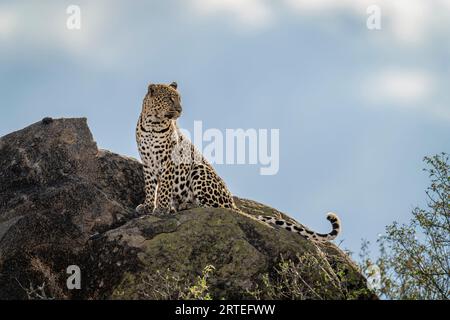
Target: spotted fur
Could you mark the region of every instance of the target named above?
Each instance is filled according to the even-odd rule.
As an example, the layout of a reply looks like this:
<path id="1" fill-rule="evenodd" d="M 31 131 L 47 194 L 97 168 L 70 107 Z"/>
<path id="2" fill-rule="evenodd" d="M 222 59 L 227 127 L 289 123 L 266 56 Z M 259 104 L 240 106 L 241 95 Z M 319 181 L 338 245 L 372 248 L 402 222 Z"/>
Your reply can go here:
<path id="1" fill-rule="evenodd" d="M 293 221 L 291 222 L 271 216 L 258 216 L 258 219 L 264 222 L 276 225 L 287 230 L 291 232 L 297 233 L 307 239 L 310 239 L 314 241 L 329 241 L 335 239 L 340 232 L 341 228 L 340 220 L 336 214 L 330 211 L 327 215 L 327 220 L 329 220 L 332 225 L 332 231 L 327 234 L 323 234 L 312 231 L 306 227 L 298 223 Z"/>
<path id="2" fill-rule="evenodd" d="M 181 98 L 177 90 L 177 84 L 174 82 L 169 85 L 161 84 L 150 84 L 143 101 L 142 110 L 136 127 L 136 139 L 143 164 L 145 183 L 145 202 L 135 209 L 141 214 L 164 214 L 183 210 L 195 207 L 216 207 L 232 209 L 248 217 L 273 226 L 278 226 L 292 232 L 296 232 L 306 238 L 315 241 L 325 241 L 334 239 L 340 231 L 340 223 L 338 217 L 332 213 L 328 214 L 327 219 L 332 223 L 333 229 L 329 234 L 320 234 L 312 231 L 300 224 L 268 216 L 255 217 L 244 212 L 237 208 L 232 196 L 225 183 L 219 176 L 211 165 L 195 147 L 180 131 L 175 121 L 182 113 Z"/>

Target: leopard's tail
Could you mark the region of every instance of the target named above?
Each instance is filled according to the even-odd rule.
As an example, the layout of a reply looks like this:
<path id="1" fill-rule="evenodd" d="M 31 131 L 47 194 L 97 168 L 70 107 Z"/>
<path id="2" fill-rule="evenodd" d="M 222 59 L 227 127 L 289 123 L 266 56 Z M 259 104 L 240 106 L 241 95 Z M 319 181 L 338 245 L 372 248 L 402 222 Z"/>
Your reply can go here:
<path id="1" fill-rule="evenodd" d="M 274 225 L 281 227 L 291 232 L 297 233 L 307 239 L 310 239 L 314 241 L 329 241 L 333 240 L 337 237 L 341 230 L 341 223 L 339 218 L 334 212 L 329 212 L 327 215 L 327 220 L 329 220 L 332 225 L 332 231 L 326 234 L 323 234 L 312 231 L 304 226 L 300 224 L 293 222 L 289 222 L 283 219 L 281 219 L 271 216 L 257 216 L 258 220 Z"/>

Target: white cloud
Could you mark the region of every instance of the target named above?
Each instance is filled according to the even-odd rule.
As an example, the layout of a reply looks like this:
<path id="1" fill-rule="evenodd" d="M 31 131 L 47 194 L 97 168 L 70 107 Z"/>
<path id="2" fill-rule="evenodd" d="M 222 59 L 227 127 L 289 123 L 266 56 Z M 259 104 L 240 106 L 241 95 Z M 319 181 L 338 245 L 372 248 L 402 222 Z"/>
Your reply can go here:
<path id="1" fill-rule="evenodd" d="M 450 0 L 437 0 L 433 1 L 413 0 L 317 0 L 285 0 L 285 3 L 299 14 L 306 15 L 320 15 L 328 11 L 343 10 L 360 17 L 364 21 L 366 17 L 366 8 L 372 5 L 377 5 L 380 7 L 382 16 L 382 32 L 390 32 L 393 37 L 405 44 L 414 45 L 418 45 L 427 39 L 427 35 L 432 31 L 436 31 L 447 32 L 450 25 Z M 436 17 L 442 17 L 437 20 Z"/>
<path id="2" fill-rule="evenodd" d="M 360 7 L 359 1 L 346 0 L 338 0 L 340 1 L 332 0 L 285 0 L 288 5 L 293 8 L 299 11 L 299 12 L 308 13 L 311 11 L 319 11 L 331 9 L 342 8 L 354 8 Z M 361 0 L 360 1 L 365 1 Z"/>
<path id="3" fill-rule="evenodd" d="M 359 88 L 364 100 L 370 102 L 369 105 L 380 107 L 387 107 L 402 108 L 405 110 L 413 110 L 432 117 L 441 121 L 450 121 L 450 106 L 441 102 L 437 102 L 436 97 L 442 97 L 442 89 L 435 80 L 432 75 L 424 71 L 403 69 L 390 68 L 382 71 L 362 82 L 363 87 Z"/>
<path id="4" fill-rule="evenodd" d="M 17 16 L 14 12 L 14 11 L 4 8 L 0 8 L 0 39 L 4 40 L 9 38 L 13 36 L 13 35 L 17 29 Z"/>
<path id="5" fill-rule="evenodd" d="M 203 15 L 211 15 L 226 14 L 233 18 L 242 25 L 252 28 L 258 28 L 266 26 L 273 18 L 272 11 L 268 4 L 262 0 L 192 0 L 192 4 L 197 12 Z"/>
<path id="6" fill-rule="evenodd" d="M 365 23 L 367 15 L 366 10 L 369 5 L 377 5 L 381 8 L 382 29 L 376 32 L 384 38 L 381 43 L 391 49 L 396 46 L 406 46 L 410 51 L 428 47 L 427 41 L 433 42 L 440 38 L 448 38 L 450 27 L 450 0 L 437 0 L 431 1 L 413 0 L 289 0 L 283 1 L 299 15 L 313 15 L 318 20 L 323 16 L 322 23 L 329 23 L 325 14 L 335 14 L 339 12 L 349 13 L 361 21 L 361 25 L 365 27 Z M 416 111 L 444 121 L 450 121 L 450 106 L 436 101 L 449 99 L 447 93 L 442 87 L 439 75 L 436 71 L 429 71 L 412 67 L 403 69 L 388 66 L 374 74 L 368 76 L 365 81 L 361 82 L 360 92 L 364 100 L 370 104 L 379 107 L 386 106 Z M 374 37 L 375 40 L 381 37 Z"/>
<path id="7" fill-rule="evenodd" d="M 34 52 L 41 50 L 61 50 L 71 56 L 89 61 L 93 64 L 100 67 L 110 66 L 114 64 L 115 55 L 120 47 L 113 48 L 102 45 L 106 30 L 108 26 L 108 21 L 111 17 L 115 6 L 109 5 L 104 1 L 85 3 L 81 4 L 81 30 L 69 30 L 65 24 L 69 16 L 66 11 L 67 6 L 46 2 L 41 3 L 36 2 L 14 3 L 5 8 L 0 7 L 0 38 L 4 51 L 12 53 L 20 47 L 23 51 L 33 47 Z M 45 12 L 45 14 L 38 14 L 38 12 Z"/>
<path id="8" fill-rule="evenodd" d="M 366 9 L 372 5 L 377 5 L 381 8 L 382 20 L 382 28 L 380 32 L 384 32 L 395 40 L 407 45 L 421 45 L 431 32 L 446 32 L 450 27 L 450 0 L 436 0 L 432 1 L 418 0 L 282 0 L 278 1 L 258 0 L 189 0 L 196 13 L 205 16 L 213 16 L 224 15 L 235 20 L 242 26 L 255 29 L 267 26 L 272 21 L 283 11 L 278 9 L 287 9 L 299 15 L 314 15 L 319 17 L 327 13 L 335 14 L 337 11 L 346 12 L 361 20 L 361 27 L 365 27 L 365 21 L 367 17 Z M 324 22 L 329 23 L 329 19 Z"/>
<path id="9" fill-rule="evenodd" d="M 374 101 L 394 103 L 399 106 L 417 106 L 417 104 L 430 97 L 434 87 L 434 82 L 431 76 L 427 73 L 422 71 L 391 69 L 387 69 L 374 76 L 367 81 L 365 85 L 366 87 L 365 91 L 366 97 Z"/>
<path id="10" fill-rule="evenodd" d="M 426 33 L 430 31 L 432 20 L 433 22 L 433 14 L 438 10 L 437 6 L 433 5 L 431 1 L 410 0 L 408 1 L 403 0 L 401 1 L 394 1 L 388 2 L 383 5 L 387 5 L 389 10 L 388 14 L 391 14 L 391 25 L 392 31 L 397 38 L 405 43 L 414 44 L 419 44 L 426 38 Z"/>

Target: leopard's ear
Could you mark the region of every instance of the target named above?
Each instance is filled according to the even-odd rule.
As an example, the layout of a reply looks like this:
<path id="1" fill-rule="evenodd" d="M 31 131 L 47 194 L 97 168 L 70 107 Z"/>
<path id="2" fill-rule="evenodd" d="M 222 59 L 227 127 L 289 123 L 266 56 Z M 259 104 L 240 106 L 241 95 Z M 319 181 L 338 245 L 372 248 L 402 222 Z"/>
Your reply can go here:
<path id="1" fill-rule="evenodd" d="M 170 85 L 172 88 L 177 89 L 177 83 L 176 82 L 172 82 Z"/>
<path id="2" fill-rule="evenodd" d="M 148 87 L 148 92 L 150 93 L 150 97 L 151 95 L 152 97 L 155 91 L 156 85 L 154 84 L 150 84 Z"/>

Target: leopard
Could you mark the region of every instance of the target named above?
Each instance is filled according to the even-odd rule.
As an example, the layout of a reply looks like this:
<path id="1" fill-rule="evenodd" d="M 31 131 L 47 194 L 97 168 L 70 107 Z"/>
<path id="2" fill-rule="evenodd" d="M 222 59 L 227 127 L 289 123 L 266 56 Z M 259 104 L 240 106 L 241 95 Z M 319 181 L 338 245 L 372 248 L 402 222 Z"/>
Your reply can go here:
<path id="1" fill-rule="evenodd" d="M 231 193 L 224 181 L 209 162 L 182 132 L 176 123 L 182 112 L 181 96 L 176 81 L 169 84 L 149 84 L 142 103 L 142 107 L 136 127 L 136 140 L 143 167 L 145 187 L 145 201 L 136 207 L 136 213 L 144 216 L 150 214 L 162 216 L 198 207 L 211 208 L 225 208 L 271 227 L 282 228 L 290 232 L 294 232 L 311 241 L 331 241 L 337 237 L 341 229 L 340 219 L 334 212 L 328 212 L 327 217 L 332 226 L 332 231 L 326 234 L 315 232 L 291 218 L 283 218 L 281 214 L 277 216 L 251 215 L 238 208 Z"/>

